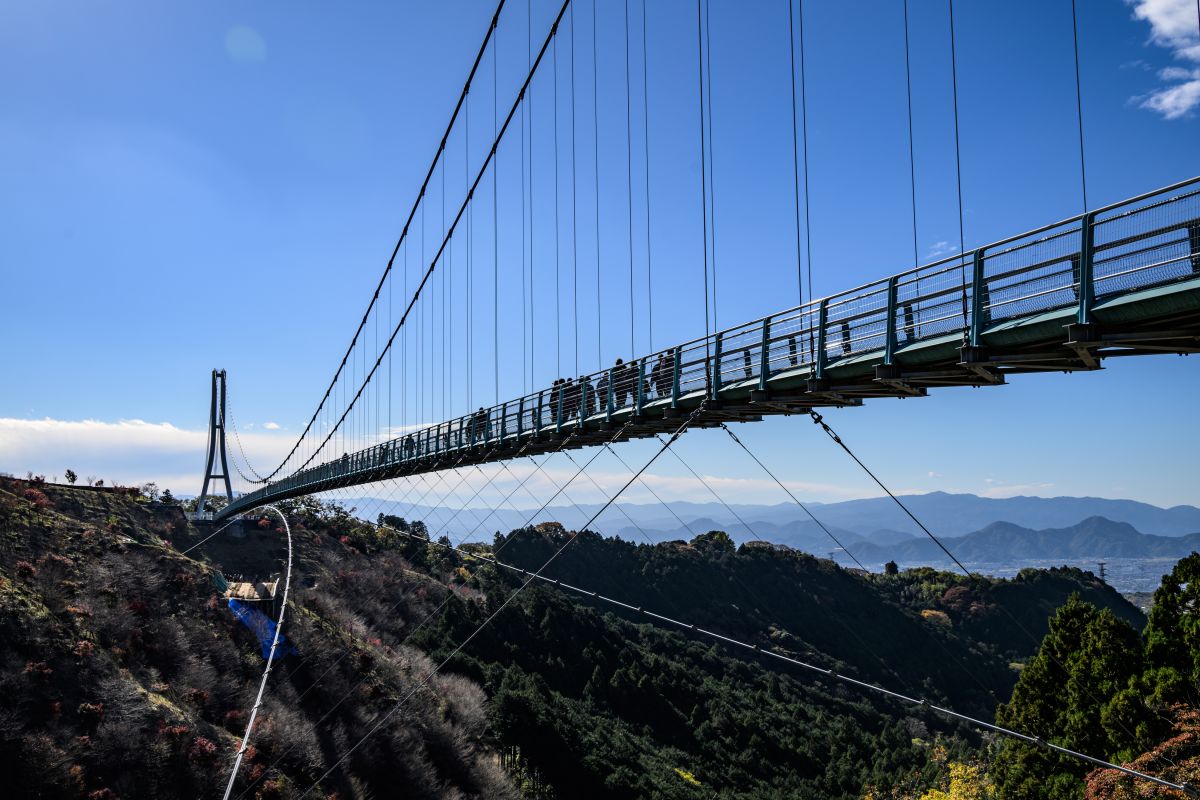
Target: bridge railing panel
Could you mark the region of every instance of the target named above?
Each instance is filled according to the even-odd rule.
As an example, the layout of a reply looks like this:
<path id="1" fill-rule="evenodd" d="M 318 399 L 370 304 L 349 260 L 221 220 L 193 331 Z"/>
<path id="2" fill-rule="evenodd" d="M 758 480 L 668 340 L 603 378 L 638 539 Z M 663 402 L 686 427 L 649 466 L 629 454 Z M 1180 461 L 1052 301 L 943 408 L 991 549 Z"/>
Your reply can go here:
<path id="1" fill-rule="evenodd" d="M 1200 191 L 1191 186 L 1140 203 L 1120 207 L 1097 215 L 1094 226 L 1094 284 L 1097 297 L 1131 290 L 1147 288 L 1197 276 L 1200 272 Z"/>
<path id="2" fill-rule="evenodd" d="M 819 313 L 816 304 L 812 303 L 766 320 L 768 339 L 766 364 L 768 378 L 780 372 L 805 367 L 811 368 L 816 359 L 816 333 Z"/>
<path id="3" fill-rule="evenodd" d="M 1078 297 L 1079 265 L 1082 236 L 1081 220 L 1067 222 L 1025 238 L 983 250 L 984 280 L 980 309 L 983 315 L 982 325 L 1072 305 Z"/>
<path id="4" fill-rule="evenodd" d="M 884 349 L 887 328 L 888 288 L 889 281 L 885 279 L 861 288 L 852 294 L 836 296 L 827 302 L 824 344 L 826 363 L 831 363 L 838 359 L 865 352 Z"/>
<path id="5" fill-rule="evenodd" d="M 969 254 L 954 256 L 935 263 L 901 273 L 896 279 L 895 323 L 898 344 L 902 345 L 962 330 L 965 326 L 964 307 L 969 309 L 971 300 L 969 280 L 964 294 L 964 273 L 969 279 L 971 266 Z"/>

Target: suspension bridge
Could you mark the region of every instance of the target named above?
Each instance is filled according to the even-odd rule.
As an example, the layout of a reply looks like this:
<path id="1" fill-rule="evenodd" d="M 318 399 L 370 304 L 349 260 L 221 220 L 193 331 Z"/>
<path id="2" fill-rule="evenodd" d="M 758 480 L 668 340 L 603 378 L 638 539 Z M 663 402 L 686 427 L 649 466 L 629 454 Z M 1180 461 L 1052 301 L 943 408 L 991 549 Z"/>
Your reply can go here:
<path id="1" fill-rule="evenodd" d="M 608 442 L 619 428 L 618 441 L 671 432 L 681 415 L 700 409 L 689 427 L 712 427 L 728 421 L 756 421 L 765 415 L 802 413 L 816 407 L 859 405 L 868 398 L 921 396 L 937 386 L 999 386 L 1009 374 L 1100 369 L 1102 359 L 1123 356 L 1200 352 L 1200 177 L 992 244 L 961 257 L 946 259 L 667 349 L 600 372 L 418 430 L 296 472 L 235 499 L 216 514 L 219 519 L 283 499 L 427 472 L 556 451 L 561 447 L 580 448 Z"/>
<path id="2" fill-rule="evenodd" d="M 666 434 L 661 450 L 631 475 L 628 486 L 686 430 L 857 405 L 876 398 L 921 397 L 942 387 L 1003 385 L 1012 375 L 1099 370 L 1112 358 L 1200 352 L 1200 177 L 1191 177 L 1106 206 L 1088 208 L 1078 58 L 1075 77 L 1083 212 L 924 264 L 916 264 L 916 202 L 907 3 L 904 7 L 910 170 L 913 183 L 913 256 L 873 252 L 873 263 L 898 265 L 870 282 L 823 297 L 811 296 L 808 153 L 803 4 L 788 3 L 792 165 L 797 273 L 802 291 L 808 270 L 809 299 L 759 318 L 718 330 L 708 304 L 716 302 L 712 144 L 711 31 L 706 1 L 697 2 L 694 23 L 702 254 L 693 268 L 704 289 L 704 335 L 666 347 L 634 350 L 633 321 L 641 305 L 652 320 L 653 290 L 640 296 L 634 268 L 634 217 L 644 215 L 647 283 L 651 261 L 648 30 L 643 2 L 639 24 L 629 5 L 578 9 L 568 0 L 553 8 L 543 38 L 533 37 L 533 13 L 525 13 L 524 57 L 508 103 L 500 104 L 497 37 L 506 12 L 500 0 L 391 255 L 333 378 L 289 453 L 274 469 L 261 472 L 231 459 L 250 491 L 233 495 L 225 430 L 238 431 L 226 408 L 226 374 L 214 369 L 205 478 L 195 519 L 222 522 L 288 498 Z M 561 353 L 550 370 L 534 365 L 534 265 L 553 264 L 558 305 L 560 270 L 571 268 L 575 361 L 579 351 L 578 172 L 594 173 L 596 281 L 596 325 L 603 325 L 601 272 L 628 269 L 629 348 L 616 364 L 534 387 L 533 374 L 556 374 L 571 343 L 555 307 L 553 345 Z M 625 175 L 628 252 L 602 253 L 599 189 L 602 174 Z M 475 407 L 482 352 L 493 355 L 494 389 L 499 396 L 501 351 L 520 350 L 526 393 Z M 612 82 L 626 105 L 623 155 L 600 147 L 598 100 L 600 80 Z M 597 67 L 597 13 L 611 14 L 624 31 L 623 68 L 611 76 Z M 592 151 L 580 160 L 577 145 L 580 41 L 589 35 Z M 521 331 L 502 329 L 499 312 L 503 287 L 520 285 Z M 963 216 L 956 74 L 954 126 L 960 236 Z M 520 203 L 520 238 L 502 236 L 501 213 Z M 634 147 L 641 138 L 644 201 L 634 202 Z M 535 252 L 534 222 L 550 226 L 553 245 Z M 1041 739 L 971 720 L 1007 735 L 1076 755 Z M 228 502 L 211 512 L 206 503 L 214 479 Z M 738 264 L 741 279 L 753 281 L 762 265 Z M 480 308 L 491 304 L 490 329 L 480 327 Z M 634 132 L 634 101 L 642 103 L 641 132 Z M 950 3 L 951 69 L 955 68 L 953 7 Z M 435 217 L 432 246 L 427 244 L 429 216 Z M 570 142 L 568 167 L 558 150 Z M 459 410 L 429 423 L 431 413 Z"/>

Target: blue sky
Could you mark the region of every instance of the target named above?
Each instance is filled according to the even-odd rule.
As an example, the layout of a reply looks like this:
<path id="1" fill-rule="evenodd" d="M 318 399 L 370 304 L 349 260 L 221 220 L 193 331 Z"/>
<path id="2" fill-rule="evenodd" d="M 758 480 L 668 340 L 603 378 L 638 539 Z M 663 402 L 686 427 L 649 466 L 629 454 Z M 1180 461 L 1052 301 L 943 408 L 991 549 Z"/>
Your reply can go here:
<path id="1" fill-rule="evenodd" d="M 229 369 L 232 411 L 251 459 L 261 470 L 285 451 L 316 405 L 384 267 L 487 24 L 492 3 L 457 1 L 425 4 L 211 3 L 190 5 L 119 2 L 3 4 L 0 20 L 0 219 L 4 219 L 0 332 L 10 351 L 0 409 L 0 471 L 60 474 L 66 468 L 127 483 L 155 479 L 181 493 L 197 491 L 210 369 Z M 592 95 L 592 3 L 580 0 L 559 41 L 559 258 L 554 258 L 553 60 L 538 72 L 525 122 L 534 154 L 528 239 L 521 235 L 520 132 L 500 153 L 499 319 L 492 319 L 490 205 L 475 220 L 472 396 L 467 398 L 465 240 L 450 252 L 446 293 L 433 286 L 426 319 L 453 331 L 445 352 L 427 353 L 425 381 L 393 394 L 393 426 L 416 424 L 544 385 L 576 370 L 590 370 L 630 353 L 629 250 L 634 252 L 634 347 L 638 353 L 703 334 L 695 4 L 650 0 L 646 13 L 648 118 L 641 113 L 641 0 L 629 0 L 633 148 L 626 161 L 625 3 L 598 0 L 596 95 Z M 940 391 L 921 401 L 886 400 L 829 414 L 838 429 L 888 481 L 903 490 L 1125 496 L 1160 504 L 1196 503 L 1200 360 L 1166 357 L 1121 361 L 1094 375 L 1018 377 L 1001 389 Z M 819 296 L 910 266 L 912 243 L 902 12 L 900 0 L 836 3 L 805 3 L 813 289 Z M 1070 2 L 957 3 L 955 7 L 965 241 L 968 248 L 1081 211 Z M 711 1 L 716 322 L 723 327 L 796 304 L 796 280 L 786 2 Z M 1086 0 L 1079 17 L 1088 200 L 1095 207 L 1200 173 L 1200 39 L 1192 0 Z M 913 0 L 910 19 L 919 256 L 923 259 L 958 246 L 947 4 Z M 863 476 L 802 419 L 779 419 L 744 427 L 743 438 L 806 497 L 827 500 L 875 494 Z M 442 204 L 455 210 L 493 126 L 490 52 L 471 100 L 469 138 L 461 126 L 450 139 L 451 164 L 426 199 L 425 260 L 442 234 Z M 686 436 L 680 452 L 746 502 L 785 498 L 719 433 Z M 497 91 L 504 108 L 527 64 L 527 30 L 540 42 L 558 3 L 509 0 L 498 30 Z M 576 238 L 570 229 L 570 37 L 576 39 Z M 415 234 L 389 289 L 393 320 L 423 261 Z M 689 497 L 679 465 L 666 460 L 653 469 L 671 497 Z M 644 137 L 649 137 L 650 269 L 647 277 Z M 402 377 L 416 368 L 414 343 L 392 363 Z M 579 319 L 574 319 L 573 253 L 579 259 Z M 632 443 L 625 452 L 631 464 L 651 451 Z M 599 188 L 593 182 L 598 132 Z"/>

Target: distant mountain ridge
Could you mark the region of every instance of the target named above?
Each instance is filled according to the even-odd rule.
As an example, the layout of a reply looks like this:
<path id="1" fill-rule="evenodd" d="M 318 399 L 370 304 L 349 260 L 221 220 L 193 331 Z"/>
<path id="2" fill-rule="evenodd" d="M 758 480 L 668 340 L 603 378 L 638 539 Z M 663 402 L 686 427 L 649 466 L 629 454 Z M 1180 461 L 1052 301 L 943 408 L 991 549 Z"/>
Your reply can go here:
<path id="1" fill-rule="evenodd" d="M 985 498 L 974 495 L 936 492 L 902 497 L 905 503 L 938 537 L 961 538 L 1001 522 L 1034 531 L 1069 528 L 1095 516 L 1134 527 L 1138 533 L 1162 537 L 1177 537 L 1200 532 L 1200 508 L 1188 505 L 1163 508 L 1132 500 L 1080 497 L 1039 497 Z M 765 540 L 821 554 L 835 547 L 822 530 L 794 503 L 767 505 L 678 502 L 663 504 L 618 503 L 598 519 L 592 527 L 602 533 L 636 542 L 686 539 L 710 529 L 726 530 L 736 541 Z M 848 547 L 860 542 L 886 546 L 924 535 L 887 497 L 824 504 L 806 504 L 816 517 Z M 364 496 L 343 501 L 371 518 L 380 512 L 423 520 L 453 535 L 482 539 L 497 531 L 508 531 L 525 524 L 533 510 L 458 509 L 410 505 Z M 601 507 L 595 503 L 577 506 L 552 506 L 536 516 L 533 522 L 559 521 L 568 527 L 580 526 Z"/>
<path id="2" fill-rule="evenodd" d="M 962 561 L 975 563 L 1024 561 L 1034 559 L 1076 559 L 1090 557 L 1131 557 L 1135 558 L 1182 557 L 1200 548 L 1200 532 L 1172 537 L 1142 534 L 1129 524 L 1095 516 L 1069 527 L 1034 530 L 1006 522 L 995 523 L 965 536 L 943 538 L 942 542 Z M 936 544 L 928 539 L 911 539 L 884 547 L 870 542 L 849 545 L 849 549 L 862 561 L 894 560 L 903 565 L 941 565 L 950 561 Z"/>

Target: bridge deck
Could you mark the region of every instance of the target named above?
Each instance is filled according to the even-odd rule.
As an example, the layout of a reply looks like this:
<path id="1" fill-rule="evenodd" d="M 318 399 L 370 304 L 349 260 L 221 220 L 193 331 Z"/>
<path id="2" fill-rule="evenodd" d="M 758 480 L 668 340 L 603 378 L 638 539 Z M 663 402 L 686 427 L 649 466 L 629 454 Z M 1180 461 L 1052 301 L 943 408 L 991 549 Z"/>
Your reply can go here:
<path id="1" fill-rule="evenodd" d="M 1012 373 L 1094 370 L 1109 356 L 1200 352 L 1200 177 L 1181 183 L 748 323 L 645 357 L 618 374 L 610 370 L 585 376 L 582 390 L 548 389 L 308 468 L 239 498 L 217 514 L 218 520 L 272 501 L 351 485 L 611 441 L 644 437 L 676 429 L 681 417 L 706 402 L 692 427 L 711 427 L 727 421 L 754 421 L 765 415 L 803 412 L 813 407 L 858 405 L 870 397 L 923 396 L 931 387 L 999 385 Z"/>

